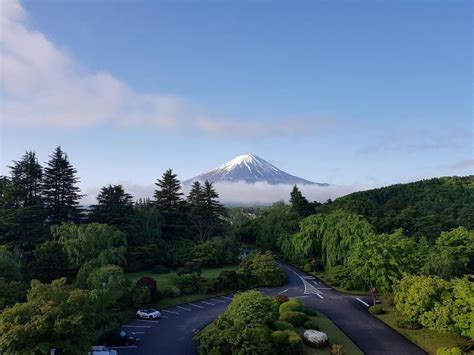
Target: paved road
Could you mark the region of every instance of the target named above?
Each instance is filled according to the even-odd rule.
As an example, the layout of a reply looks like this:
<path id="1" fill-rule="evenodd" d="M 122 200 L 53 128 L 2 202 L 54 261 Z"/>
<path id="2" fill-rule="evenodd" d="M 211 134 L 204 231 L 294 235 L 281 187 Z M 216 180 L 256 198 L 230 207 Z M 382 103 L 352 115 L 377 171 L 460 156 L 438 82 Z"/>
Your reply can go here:
<path id="1" fill-rule="evenodd" d="M 422 350 L 380 321 L 371 316 L 368 310 L 369 297 L 359 297 L 342 294 L 330 288 L 322 282 L 312 276 L 283 263 L 281 264 L 288 276 L 288 283 L 284 286 L 276 288 L 259 288 L 259 290 L 271 296 L 281 293 L 291 297 L 299 297 L 306 307 L 312 308 L 323 313 L 337 325 L 365 353 L 369 355 L 412 355 L 425 354 Z M 141 354 L 186 355 L 195 353 L 195 344 L 192 339 L 195 332 L 210 322 L 223 312 L 232 300 L 234 294 L 227 295 L 167 308 L 162 310 L 163 319 L 152 321 L 135 319 L 124 325 L 123 329 L 129 332 L 134 332 L 140 340 L 136 346 L 116 348 L 120 354 Z"/>

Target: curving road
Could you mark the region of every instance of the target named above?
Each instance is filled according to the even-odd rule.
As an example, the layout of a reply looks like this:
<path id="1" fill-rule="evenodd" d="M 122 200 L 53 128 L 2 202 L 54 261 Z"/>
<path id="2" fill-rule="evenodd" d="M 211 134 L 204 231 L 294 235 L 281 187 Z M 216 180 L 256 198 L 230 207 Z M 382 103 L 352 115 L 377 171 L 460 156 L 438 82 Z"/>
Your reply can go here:
<path id="1" fill-rule="evenodd" d="M 366 354 L 383 355 L 412 355 L 425 354 L 425 352 L 389 327 L 372 316 L 368 311 L 369 297 L 358 297 L 340 293 L 332 289 L 316 278 L 284 263 L 280 263 L 288 277 L 288 283 L 284 286 L 276 288 L 258 288 L 259 291 L 272 296 L 281 293 L 291 297 L 299 297 L 306 307 L 315 309 L 326 315 L 330 319 Z M 235 294 L 228 295 L 212 298 L 163 309 L 162 313 L 163 317 L 158 321 L 152 321 L 135 319 L 124 325 L 123 329 L 129 332 L 134 332 L 140 340 L 136 346 L 114 348 L 121 354 L 174 354 L 194 354 L 196 346 L 193 340 L 194 333 L 209 323 L 225 310 Z"/>

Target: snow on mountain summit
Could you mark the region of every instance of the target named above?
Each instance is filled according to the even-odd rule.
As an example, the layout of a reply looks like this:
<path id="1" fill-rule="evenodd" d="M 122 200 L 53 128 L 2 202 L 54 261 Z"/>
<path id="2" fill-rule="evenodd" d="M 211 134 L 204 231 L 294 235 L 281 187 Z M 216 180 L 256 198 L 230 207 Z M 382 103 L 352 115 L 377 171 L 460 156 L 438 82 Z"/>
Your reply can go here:
<path id="1" fill-rule="evenodd" d="M 293 184 L 316 185 L 328 185 L 313 182 L 291 175 L 279 169 L 270 163 L 255 155 L 251 154 L 241 155 L 218 167 L 206 173 L 197 176 L 184 182 L 185 186 L 195 181 L 203 181 L 208 180 L 211 182 L 245 182 L 249 183 L 262 182 L 266 182 L 270 184 Z"/>

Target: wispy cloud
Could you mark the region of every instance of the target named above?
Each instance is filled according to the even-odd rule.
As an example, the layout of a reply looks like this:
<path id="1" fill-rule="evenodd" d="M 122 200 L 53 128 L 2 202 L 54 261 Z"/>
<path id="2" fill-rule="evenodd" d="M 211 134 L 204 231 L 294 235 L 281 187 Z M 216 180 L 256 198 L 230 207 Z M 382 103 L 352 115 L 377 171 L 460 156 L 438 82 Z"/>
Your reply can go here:
<path id="1" fill-rule="evenodd" d="M 282 201 L 288 202 L 293 185 L 282 184 L 274 185 L 263 182 L 254 183 L 236 182 L 233 183 L 225 182 L 213 184 L 219 195 L 222 202 L 230 204 L 271 204 L 275 202 Z M 325 202 L 329 199 L 334 199 L 352 192 L 364 190 L 375 187 L 375 185 L 331 185 L 327 186 L 307 185 L 301 185 L 300 188 L 303 194 L 311 201 Z M 142 198 L 152 197 L 155 187 L 154 185 L 142 185 L 125 182 L 121 182 L 126 190 L 133 195 L 135 199 Z M 91 187 L 85 189 L 86 197 L 81 201 L 85 204 L 92 204 L 96 203 L 95 197 L 101 187 Z M 183 190 L 187 195 L 189 188 L 188 187 Z"/>
<path id="2" fill-rule="evenodd" d="M 88 70 L 75 60 L 66 50 L 59 48 L 41 32 L 30 28 L 28 15 L 17 0 L 6 0 L 1 2 L 0 21 L 1 34 L 0 38 L 1 70 L 0 76 L 2 101 L 1 116 L 4 123 L 16 125 L 30 125 L 64 127 L 88 127 L 111 123 L 122 126 L 180 132 L 194 132 L 219 136 L 243 137 L 293 135 L 313 135 L 318 133 L 329 120 L 317 118 L 277 120 L 270 122 L 262 122 L 258 120 L 240 120 L 210 116 L 191 100 L 161 92 L 139 93 L 119 79 L 105 72 L 95 72 Z"/>
<path id="3" fill-rule="evenodd" d="M 357 150 L 355 155 L 360 157 L 367 156 L 371 156 L 382 153 L 405 153 L 409 154 L 424 151 L 449 150 L 456 150 L 464 148 L 470 144 L 472 137 L 466 130 L 453 128 L 446 131 L 437 133 L 431 130 L 402 130 L 390 132 L 378 132 L 374 138 L 370 140 L 375 143 L 369 144 Z"/>

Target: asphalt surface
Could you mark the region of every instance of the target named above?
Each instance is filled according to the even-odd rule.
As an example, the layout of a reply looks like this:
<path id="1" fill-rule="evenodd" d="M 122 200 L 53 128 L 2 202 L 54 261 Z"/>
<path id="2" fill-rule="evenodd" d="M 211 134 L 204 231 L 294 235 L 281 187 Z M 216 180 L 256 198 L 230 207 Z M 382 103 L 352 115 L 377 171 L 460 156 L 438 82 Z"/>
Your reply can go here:
<path id="1" fill-rule="evenodd" d="M 367 355 L 412 355 L 425 354 L 425 352 L 398 333 L 371 315 L 368 311 L 369 297 L 358 297 L 340 293 L 332 289 L 318 279 L 286 264 L 280 263 L 288 276 L 288 283 L 282 287 L 274 288 L 257 288 L 261 292 L 273 296 L 280 293 L 292 297 L 300 298 L 305 307 L 314 309 L 324 314 L 332 321 Z M 184 355 L 196 353 L 196 345 L 193 340 L 194 333 L 213 320 L 227 308 L 235 294 L 227 295 L 179 305 L 161 310 L 162 316 L 161 320 L 153 321 L 134 319 L 121 327 L 126 331 L 134 334 L 140 339 L 135 346 L 113 348 L 121 354 L 143 354 Z"/>

